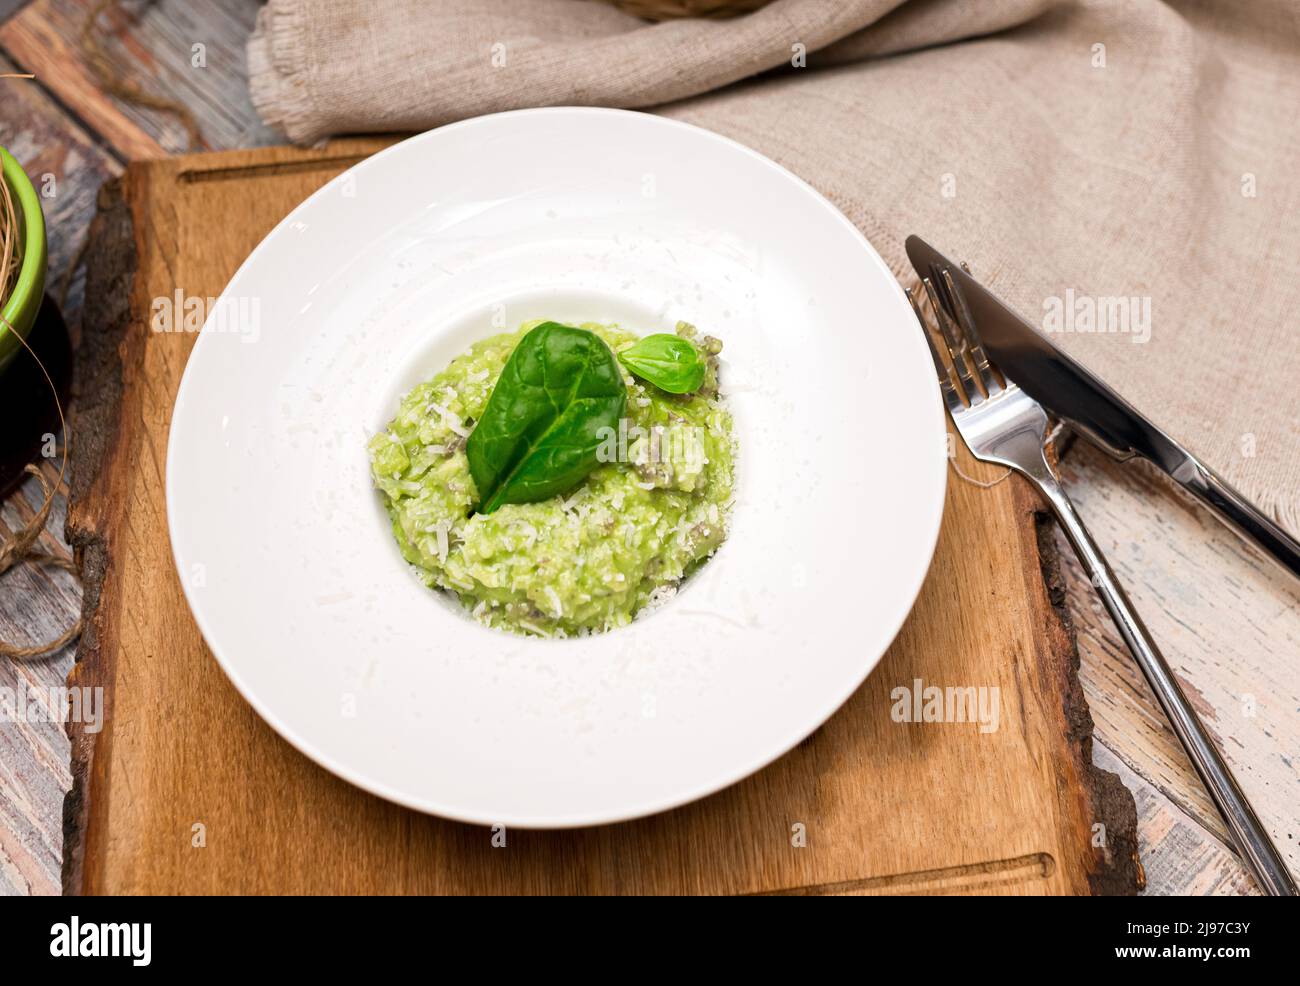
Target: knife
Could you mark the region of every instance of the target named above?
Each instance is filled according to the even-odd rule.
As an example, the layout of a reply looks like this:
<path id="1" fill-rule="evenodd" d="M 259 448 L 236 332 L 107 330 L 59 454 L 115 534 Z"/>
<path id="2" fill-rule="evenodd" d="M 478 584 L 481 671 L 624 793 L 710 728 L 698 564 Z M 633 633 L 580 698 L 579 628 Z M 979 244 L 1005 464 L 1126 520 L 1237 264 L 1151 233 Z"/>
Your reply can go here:
<path id="1" fill-rule="evenodd" d="M 1120 462 L 1138 456 L 1145 458 L 1210 507 L 1217 516 L 1240 535 L 1252 541 L 1289 572 L 1300 578 L 1300 541 L 1281 528 L 1222 478 L 1120 397 L 1112 389 L 1041 334 L 1026 319 L 984 287 L 970 273 L 913 234 L 904 242 L 908 257 L 920 277 L 934 277 L 937 270 L 947 266 L 965 298 L 981 341 L 996 366 L 1047 409 Z"/>

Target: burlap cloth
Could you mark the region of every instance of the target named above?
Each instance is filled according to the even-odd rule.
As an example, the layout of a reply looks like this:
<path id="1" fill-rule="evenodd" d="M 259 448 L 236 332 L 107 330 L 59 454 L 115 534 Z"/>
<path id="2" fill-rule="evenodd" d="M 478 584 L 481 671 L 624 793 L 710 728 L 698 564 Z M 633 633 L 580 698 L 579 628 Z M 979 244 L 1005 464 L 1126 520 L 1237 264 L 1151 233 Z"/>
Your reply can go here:
<path id="1" fill-rule="evenodd" d="M 260 114 L 298 143 L 358 131 L 419 131 L 477 114 L 528 106 L 568 104 L 643 107 L 728 135 L 775 159 L 820 189 L 856 223 L 907 284 L 912 276 L 903 254 L 904 235 L 915 231 L 972 269 L 1034 321 L 1065 313 L 1058 342 L 1293 531 L 1300 530 L 1300 361 L 1295 338 L 1300 320 L 1300 7 L 1291 0 L 1192 2 L 1147 0 L 781 0 L 739 20 L 647 23 L 600 3 L 566 0 L 270 0 L 248 45 L 252 94 Z M 1090 299 L 1128 298 L 1129 331 L 1079 332 Z M 1141 329 L 1142 307 L 1149 302 L 1149 334 Z"/>

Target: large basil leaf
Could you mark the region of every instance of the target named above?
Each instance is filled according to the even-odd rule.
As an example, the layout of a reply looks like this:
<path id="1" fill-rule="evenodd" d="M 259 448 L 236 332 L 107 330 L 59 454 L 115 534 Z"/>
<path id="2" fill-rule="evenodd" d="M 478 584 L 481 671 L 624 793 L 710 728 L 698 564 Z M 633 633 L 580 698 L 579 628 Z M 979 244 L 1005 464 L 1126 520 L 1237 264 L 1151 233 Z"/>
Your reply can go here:
<path id="1" fill-rule="evenodd" d="M 645 337 L 618 354 L 618 358 L 631 373 L 665 391 L 675 394 L 691 393 L 699 389 L 705 379 L 706 359 L 689 340 L 677 335 L 662 333 Z"/>
<path id="2" fill-rule="evenodd" d="M 466 445 L 469 466 L 480 497 L 478 512 L 489 514 L 505 504 L 535 502 L 568 491 L 595 468 L 604 428 L 616 429 L 626 406 L 626 388 L 615 357 L 606 344 L 592 332 L 546 321 L 529 331 L 512 352 Z"/>

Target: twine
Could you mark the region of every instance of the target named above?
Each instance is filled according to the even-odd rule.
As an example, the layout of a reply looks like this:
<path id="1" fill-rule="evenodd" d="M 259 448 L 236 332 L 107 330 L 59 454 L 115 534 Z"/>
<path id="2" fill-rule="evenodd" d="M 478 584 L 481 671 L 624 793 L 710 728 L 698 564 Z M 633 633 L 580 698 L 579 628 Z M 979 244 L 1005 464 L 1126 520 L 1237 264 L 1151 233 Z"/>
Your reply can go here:
<path id="1" fill-rule="evenodd" d="M 104 92 L 137 106 L 169 113 L 177 117 L 187 131 L 189 138 L 189 150 L 198 147 L 210 149 L 203 136 L 196 119 L 188 107 L 177 101 L 151 95 L 136 82 L 120 76 L 96 34 L 97 21 L 101 14 L 115 6 L 115 0 L 101 0 L 87 15 L 79 39 L 79 48 Z"/>
<path id="2" fill-rule="evenodd" d="M 73 562 L 36 548 L 35 544 L 45 528 L 58 488 L 63 487 L 67 465 L 67 441 L 68 431 L 57 389 L 48 372 L 29 344 L 1 315 L 0 320 L 8 331 L 14 335 L 37 363 L 51 389 L 65 439 L 57 486 L 51 487 L 42 472 L 33 464 L 26 465 L 24 472 L 37 478 L 44 495 L 43 504 L 34 516 L 0 545 L 0 579 L 12 568 L 23 561 L 47 565 L 70 572 L 75 576 L 78 572 Z M 63 633 L 51 641 L 33 645 L 21 645 L 0 639 L 0 655 L 17 661 L 46 656 L 59 650 L 77 638 L 83 629 L 83 618 L 80 613 L 74 624 Z"/>
<path id="3" fill-rule="evenodd" d="M 970 484 L 983 489 L 991 489 L 1007 479 L 1011 474 L 1013 470 L 1008 467 L 1005 473 L 997 479 L 989 481 L 985 481 L 977 479 L 965 473 L 958 464 L 955 457 L 949 459 L 949 464 L 952 469 L 961 479 Z"/>

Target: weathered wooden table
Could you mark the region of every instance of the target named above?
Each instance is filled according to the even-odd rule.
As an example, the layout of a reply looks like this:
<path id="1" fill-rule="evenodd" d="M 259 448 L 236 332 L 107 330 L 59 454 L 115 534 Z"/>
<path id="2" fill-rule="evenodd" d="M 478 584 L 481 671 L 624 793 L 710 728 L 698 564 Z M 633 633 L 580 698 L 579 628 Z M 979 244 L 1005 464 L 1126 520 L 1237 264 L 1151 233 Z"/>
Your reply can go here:
<path id="1" fill-rule="evenodd" d="M 1294 870 L 1299 870 L 1300 716 L 1280 723 L 1256 716 L 1258 696 L 1284 696 L 1288 707 L 1300 712 L 1300 586 L 1248 549 L 1206 513 L 1141 466 L 1119 467 L 1078 442 L 1064 465 L 1070 492 L 1266 823 L 1271 825 Z M 36 79 L 0 79 L 0 138 L 51 191 L 45 202 L 51 247 L 51 283 L 56 293 L 82 242 L 101 183 L 129 161 L 190 150 L 188 130 L 175 115 L 133 105 L 105 93 L 79 40 L 97 0 L 0 0 L 0 73 L 33 73 Z M 1136 796 L 1148 894 L 1255 893 L 1251 879 L 1227 845 L 1224 828 L 1144 683 L 1063 542 L 1067 605 L 1077 629 L 1084 685 L 1096 724 L 1095 760 L 1120 775 Z M 162 1 L 111 6 L 95 20 L 99 44 L 121 79 L 153 96 L 177 101 L 189 108 L 212 150 L 281 142 L 259 122 L 247 98 L 244 46 L 258 7 L 257 0 Z M 49 709 L 49 721 L 0 722 L 0 893 L 53 895 L 61 887 L 63 797 L 70 783 L 68 740 Z M 75 580 L 61 571 L 22 566 L 0 580 L 0 632 L 6 639 L 28 641 L 52 637 L 76 617 L 81 602 Z M 0 662 L 0 687 L 32 690 L 61 685 L 74 659 L 72 647 L 41 661 Z M 40 490 L 33 480 L 0 506 L 0 536 L 5 536 L 40 508 Z M 66 556 L 61 501 L 41 544 Z M 66 309 L 75 339 L 80 313 L 80 285 L 72 278 Z M 51 480 L 58 476 L 54 462 L 42 466 Z"/>

